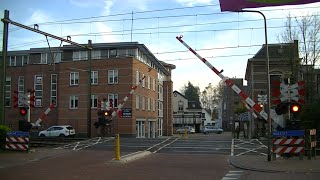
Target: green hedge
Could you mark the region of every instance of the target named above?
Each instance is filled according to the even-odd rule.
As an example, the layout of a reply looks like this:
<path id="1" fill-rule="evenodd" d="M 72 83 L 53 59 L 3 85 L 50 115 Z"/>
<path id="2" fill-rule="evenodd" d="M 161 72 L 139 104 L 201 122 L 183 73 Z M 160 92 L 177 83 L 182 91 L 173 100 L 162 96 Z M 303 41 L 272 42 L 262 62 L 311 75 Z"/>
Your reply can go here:
<path id="1" fill-rule="evenodd" d="M 3 148 L 4 148 L 6 135 L 7 132 L 11 131 L 11 130 L 8 126 L 4 125 L 0 125 L 0 149 Z"/>

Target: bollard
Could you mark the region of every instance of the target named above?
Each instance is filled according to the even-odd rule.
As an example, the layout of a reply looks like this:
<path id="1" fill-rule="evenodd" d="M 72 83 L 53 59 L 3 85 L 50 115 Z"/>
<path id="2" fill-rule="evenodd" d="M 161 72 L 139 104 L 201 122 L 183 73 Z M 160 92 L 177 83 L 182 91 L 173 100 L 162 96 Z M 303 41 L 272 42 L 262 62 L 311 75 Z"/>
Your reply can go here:
<path id="1" fill-rule="evenodd" d="M 116 134 L 115 137 L 115 158 L 116 160 L 120 160 L 120 138 L 119 134 Z"/>

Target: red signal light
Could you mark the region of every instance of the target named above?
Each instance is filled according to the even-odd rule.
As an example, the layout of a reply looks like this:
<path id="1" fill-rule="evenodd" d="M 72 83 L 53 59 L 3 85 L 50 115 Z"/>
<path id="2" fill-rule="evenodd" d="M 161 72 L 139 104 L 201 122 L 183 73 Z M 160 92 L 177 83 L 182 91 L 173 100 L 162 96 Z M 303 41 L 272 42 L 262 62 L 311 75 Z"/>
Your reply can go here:
<path id="1" fill-rule="evenodd" d="M 25 116 L 28 112 L 27 113 L 27 108 L 23 107 L 20 107 L 19 111 L 20 115 Z"/>

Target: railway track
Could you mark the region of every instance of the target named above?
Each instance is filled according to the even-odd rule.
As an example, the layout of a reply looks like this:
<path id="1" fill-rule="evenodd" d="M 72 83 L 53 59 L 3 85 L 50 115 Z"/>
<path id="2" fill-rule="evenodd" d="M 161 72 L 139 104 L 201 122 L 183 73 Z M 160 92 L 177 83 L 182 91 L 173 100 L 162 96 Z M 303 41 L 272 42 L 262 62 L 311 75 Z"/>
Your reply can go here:
<path id="1" fill-rule="evenodd" d="M 72 143 L 75 142 L 83 141 L 89 139 L 87 138 L 76 138 L 58 137 L 31 137 L 30 140 L 30 146 L 33 147 L 37 147 L 54 146 L 59 146 Z"/>

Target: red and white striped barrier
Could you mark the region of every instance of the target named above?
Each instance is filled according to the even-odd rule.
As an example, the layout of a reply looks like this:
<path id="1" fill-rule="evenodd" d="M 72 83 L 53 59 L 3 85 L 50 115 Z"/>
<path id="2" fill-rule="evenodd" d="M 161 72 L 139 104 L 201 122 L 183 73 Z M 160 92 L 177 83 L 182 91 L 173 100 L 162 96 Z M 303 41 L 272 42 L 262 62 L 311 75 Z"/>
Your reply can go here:
<path id="1" fill-rule="evenodd" d="M 6 137 L 6 142 L 23 143 L 29 143 L 29 137 Z"/>
<path id="2" fill-rule="evenodd" d="M 230 87 L 244 100 L 249 107 L 253 109 L 259 114 L 267 121 L 268 121 L 268 116 L 266 112 L 261 108 L 259 104 L 255 103 L 246 93 L 236 86 L 232 80 L 222 75 L 223 70 L 219 71 L 213 66 L 204 58 L 202 57 L 197 53 L 189 46 L 185 43 L 182 39 L 183 36 L 177 36 L 176 39 L 178 40 L 186 47 L 196 56 L 204 63 L 213 71 Z"/>
<path id="3" fill-rule="evenodd" d="M 16 150 L 27 151 L 29 149 L 29 145 L 27 144 L 16 144 L 8 143 L 5 145 L 5 149 L 12 150 Z"/>
<path id="4" fill-rule="evenodd" d="M 14 150 L 25 151 L 29 150 L 29 133 L 23 132 L 17 131 L 19 132 L 8 132 L 6 138 L 6 140 L 5 149 L 10 150 Z"/>
<path id="5" fill-rule="evenodd" d="M 295 138 L 287 139 L 283 138 L 285 139 L 277 139 L 273 140 L 273 144 L 276 145 L 304 145 L 305 143 L 304 139 L 300 138 Z"/>
<path id="6" fill-rule="evenodd" d="M 295 154 L 304 153 L 304 147 L 300 147 L 294 146 L 292 147 L 281 146 L 277 147 L 273 147 L 272 152 L 278 154 L 278 155 L 285 154 Z"/>
<path id="7" fill-rule="evenodd" d="M 55 104 L 56 103 L 51 103 L 49 107 L 49 108 L 46 109 L 46 111 L 44 111 L 35 123 L 32 123 L 33 126 L 40 126 L 40 122 L 44 120 L 44 119 L 53 108 L 54 108 Z"/>

